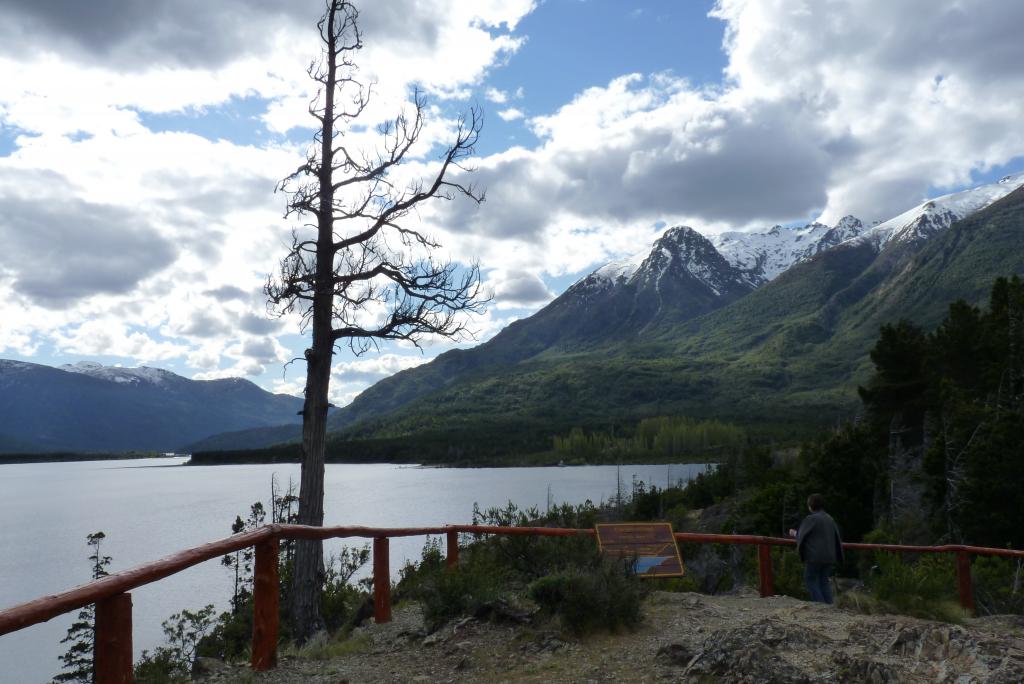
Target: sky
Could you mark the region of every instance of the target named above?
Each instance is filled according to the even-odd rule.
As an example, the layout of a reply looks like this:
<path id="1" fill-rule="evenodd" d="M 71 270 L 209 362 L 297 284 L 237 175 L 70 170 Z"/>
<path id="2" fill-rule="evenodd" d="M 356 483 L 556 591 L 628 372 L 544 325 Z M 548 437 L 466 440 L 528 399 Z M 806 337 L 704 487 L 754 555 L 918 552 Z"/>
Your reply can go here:
<path id="1" fill-rule="evenodd" d="M 415 88 L 427 95 L 429 120 L 401 178 L 431 173 L 460 113 L 479 106 L 486 116 L 470 179 L 487 191 L 486 203 L 431 201 L 407 220 L 441 244 L 438 257 L 479 265 L 491 303 L 468 323 L 475 336 L 456 341 L 426 339 L 421 348 L 392 342 L 359 357 L 340 349 L 332 375 L 332 399 L 341 406 L 372 383 L 454 347 L 475 345 L 544 305 L 596 266 L 648 247 L 666 226 L 689 225 L 706 233 L 835 220 L 850 213 L 868 222 L 890 218 L 927 198 L 1024 170 L 1024 40 L 1024 3 L 1014 0 L 393 0 L 359 4 L 364 47 L 356 57 L 362 76 L 375 83 L 372 102 L 349 133 L 352 142 L 373 149 L 375 126 L 399 112 Z M 306 108 L 315 91 L 305 69 L 320 53 L 315 24 L 324 7 L 320 0 L 92 0 L 0 0 L 0 357 L 53 365 L 89 360 L 111 365 L 162 367 L 197 380 L 242 376 L 272 391 L 300 394 L 305 380 L 302 363 L 286 365 L 309 345 L 296 316 L 269 315 L 262 287 L 286 252 L 295 220 L 283 218 L 285 199 L 275 185 L 302 162 L 314 129 Z"/>

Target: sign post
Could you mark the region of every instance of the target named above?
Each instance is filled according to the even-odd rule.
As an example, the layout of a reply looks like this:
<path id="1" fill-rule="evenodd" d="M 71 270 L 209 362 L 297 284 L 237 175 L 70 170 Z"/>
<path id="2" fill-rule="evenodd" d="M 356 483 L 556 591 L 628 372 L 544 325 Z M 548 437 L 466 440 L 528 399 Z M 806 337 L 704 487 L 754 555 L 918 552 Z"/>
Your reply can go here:
<path id="1" fill-rule="evenodd" d="M 684 567 L 675 540 L 671 524 L 666 523 L 631 523 L 599 524 L 595 525 L 599 549 L 605 555 L 612 558 L 634 559 L 634 570 L 639 577 L 653 578 L 660 577 L 680 577 L 684 575 Z"/>

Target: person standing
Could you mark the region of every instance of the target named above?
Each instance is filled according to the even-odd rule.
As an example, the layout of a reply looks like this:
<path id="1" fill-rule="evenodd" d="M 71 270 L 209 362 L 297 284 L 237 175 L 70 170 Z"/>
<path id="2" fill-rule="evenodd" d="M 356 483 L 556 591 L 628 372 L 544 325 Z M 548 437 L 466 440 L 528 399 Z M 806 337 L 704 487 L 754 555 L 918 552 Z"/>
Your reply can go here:
<path id="1" fill-rule="evenodd" d="M 799 530 L 790 529 L 790 535 L 796 537 L 799 555 L 805 566 L 804 579 L 812 601 L 833 604 L 833 599 L 830 581 L 830 577 L 835 566 L 844 560 L 841 536 L 837 525 L 833 519 L 824 509 L 824 498 L 819 494 L 810 494 L 807 502 L 810 513 L 801 523 Z"/>

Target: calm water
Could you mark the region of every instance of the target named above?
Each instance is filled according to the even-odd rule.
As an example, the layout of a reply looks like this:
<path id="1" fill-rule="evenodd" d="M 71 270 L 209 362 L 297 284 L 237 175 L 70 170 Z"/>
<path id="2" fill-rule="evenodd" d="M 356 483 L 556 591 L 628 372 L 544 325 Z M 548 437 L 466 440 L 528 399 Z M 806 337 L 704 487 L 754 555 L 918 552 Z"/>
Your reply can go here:
<path id="1" fill-rule="evenodd" d="M 276 474 L 278 483 L 298 482 L 298 465 L 260 465 L 181 467 L 182 459 L 0 465 L 0 609 L 89 581 L 87 534 L 100 530 L 108 535 L 101 550 L 114 558 L 109 570 L 115 572 L 229 535 L 231 522 L 257 499 L 269 504 L 271 476 Z M 487 508 L 513 502 L 522 507 L 544 507 L 548 501 L 576 503 L 607 500 L 616 494 L 617 466 L 496 469 L 441 469 L 385 464 L 327 466 L 325 512 L 326 524 L 382 526 L 428 526 L 470 522 L 474 501 Z M 227 570 L 215 560 L 133 591 L 135 654 L 162 644 L 161 622 L 175 612 L 212 603 L 225 610 L 232 580 Z M 69 614 L 0 638 L 0 684 L 46 682 L 59 671 L 60 641 L 74 616 Z M 661 486 L 687 479 L 705 467 L 698 465 L 621 466 L 621 481 L 626 489 L 634 478 Z M 418 560 L 423 538 L 393 539 L 390 544 L 393 573 L 408 559 Z M 340 540 L 327 548 L 340 549 Z"/>

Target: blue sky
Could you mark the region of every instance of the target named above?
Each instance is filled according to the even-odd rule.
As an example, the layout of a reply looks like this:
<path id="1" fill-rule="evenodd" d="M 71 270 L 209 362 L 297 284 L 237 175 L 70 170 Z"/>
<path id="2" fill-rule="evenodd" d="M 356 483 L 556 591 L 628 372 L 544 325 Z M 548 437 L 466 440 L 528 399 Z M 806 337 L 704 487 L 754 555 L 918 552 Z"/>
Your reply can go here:
<path id="1" fill-rule="evenodd" d="M 482 340 L 545 304 L 581 276 L 609 260 L 644 250 L 666 226 L 686 224 L 708 233 L 835 220 L 850 212 L 868 222 L 888 218 L 929 197 L 1024 170 L 1024 136 L 1021 132 L 1024 50 L 1014 28 L 1022 24 L 1024 8 L 1011 0 L 837 0 L 827 5 L 806 0 L 687 0 L 625 3 L 600 0 L 439 0 L 432 4 L 397 0 L 361 6 L 365 46 L 358 59 L 364 74 L 378 84 L 367 127 L 393 115 L 414 86 L 424 89 L 432 106 L 424 147 L 409 172 L 427 172 L 457 113 L 479 104 L 487 115 L 473 176 L 489 193 L 480 208 L 457 202 L 428 205 L 413 219 L 444 245 L 444 257 L 479 262 L 494 302 L 472 325 Z M 261 286 L 284 251 L 292 224 L 281 217 L 284 200 L 274 183 L 298 165 L 311 133 L 304 109 L 312 90 L 303 68 L 317 49 L 314 28 L 321 2 L 153 0 L 144 9 L 126 0 L 94 4 L 0 2 L 0 302 L 0 356 L 53 365 L 83 360 L 164 367 L 197 379 L 242 375 L 274 391 L 301 392 L 303 370 L 294 364 L 283 378 L 282 367 L 307 345 L 295 317 L 268 319 Z M 343 403 L 374 381 L 433 357 L 453 344 L 429 339 L 423 350 L 393 344 L 359 358 L 338 354 L 333 399 Z M 371 143 L 364 131 L 354 131 L 352 139 Z"/>

